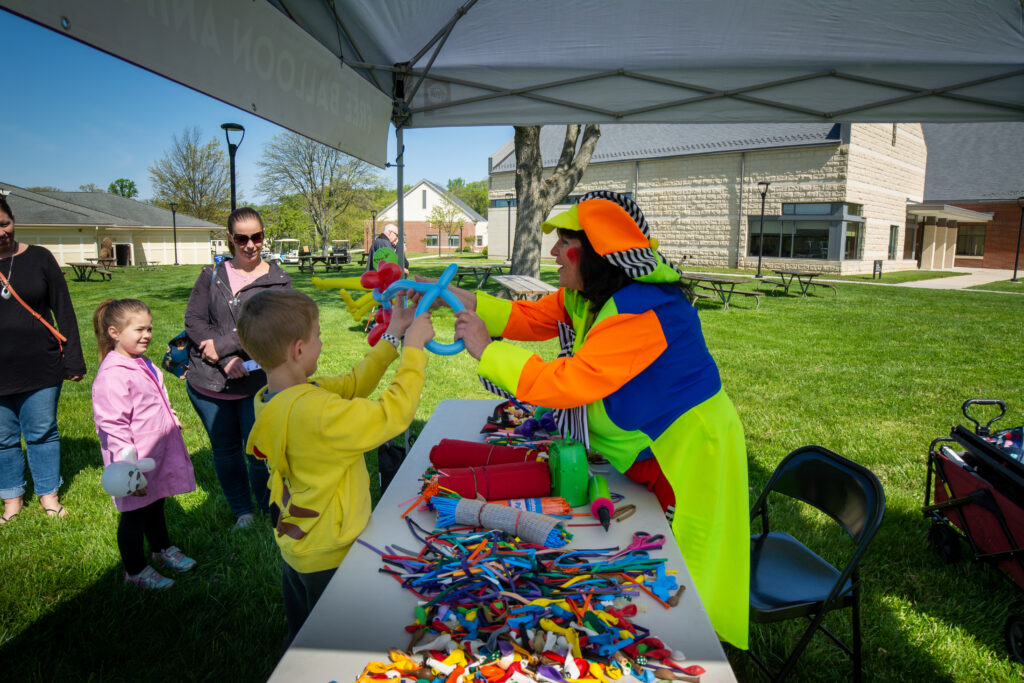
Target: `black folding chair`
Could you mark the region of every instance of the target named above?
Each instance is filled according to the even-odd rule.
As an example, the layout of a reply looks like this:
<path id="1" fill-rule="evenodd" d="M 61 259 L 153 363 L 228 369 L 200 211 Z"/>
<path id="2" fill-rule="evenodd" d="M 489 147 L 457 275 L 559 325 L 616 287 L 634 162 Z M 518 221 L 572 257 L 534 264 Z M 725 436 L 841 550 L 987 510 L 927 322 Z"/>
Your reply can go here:
<path id="1" fill-rule="evenodd" d="M 767 623 L 806 617 L 811 622 L 777 674 L 773 674 L 752 649 L 747 652 L 754 661 L 772 680 L 781 681 L 793 671 L 797 661 L 816 631 L 821 630 L 853 659 L 855 681 L 861 681 L 861 648 L 858 565 L 868 545 L 880 526 L 885 510 L 884 492 L 875 475 L 864 467 L 820 446 L 805 446 L 792 452 L 779 464 L 752 509 L 751 521 L 761 517 L 762 533 L 751 537 L 750 596 L 750 617 L 752 622 Z M 851 538 L 855 547 L 845 566 L 838 570 L 788 533 L 769 530 L 768 502 L 771 492 L 805 502 L 831 517 Z M 852 607 L 852 649 L 824 627 L 823 620 L 828 611 Z"/>

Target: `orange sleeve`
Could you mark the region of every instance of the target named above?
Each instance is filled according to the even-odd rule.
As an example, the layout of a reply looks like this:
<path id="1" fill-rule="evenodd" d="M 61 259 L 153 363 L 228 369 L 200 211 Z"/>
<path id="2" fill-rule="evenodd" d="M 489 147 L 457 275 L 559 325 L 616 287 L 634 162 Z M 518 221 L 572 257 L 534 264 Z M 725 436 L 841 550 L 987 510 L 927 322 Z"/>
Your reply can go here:
<path id="1" fill-rule="evenodd" d="M 645 369 L 667 349 L 667 343 L 656 313 L 647 311 L 640 314 L 617 314 L 602 321 L 591 329 L 584 344 L 574 356 L 545 362 L 534 354 L 522 368 L 515 394 L 522 401 L 553 408 L 567 408 L 588 404 L 611 394 Z"/>
<path id="2" fill-rule="evenodd" d="M 557 322 L 572 323 L 565 309 L 563 288 L 556 292 L 548 295 L 535 302 L 527 301 L 513 302 L 511 314 L 502 334 L 506 338 L 523 341 L 538 341 L 550 339 L 558 335 Z"/>

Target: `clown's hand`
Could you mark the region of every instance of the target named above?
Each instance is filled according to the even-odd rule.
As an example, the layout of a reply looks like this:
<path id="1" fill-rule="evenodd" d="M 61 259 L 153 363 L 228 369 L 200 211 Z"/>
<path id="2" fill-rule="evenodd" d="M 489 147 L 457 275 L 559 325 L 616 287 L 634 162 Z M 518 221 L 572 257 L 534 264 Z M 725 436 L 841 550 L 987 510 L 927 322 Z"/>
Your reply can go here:
<path id="1" fill-rule="evenodd" d="M 455 332 L 455 340 L 462 340 L 468 353 L 479 361 L 485 349 L 492 341 L 483 320 L 473 311 L 467 309 L 456 313 Z"/>

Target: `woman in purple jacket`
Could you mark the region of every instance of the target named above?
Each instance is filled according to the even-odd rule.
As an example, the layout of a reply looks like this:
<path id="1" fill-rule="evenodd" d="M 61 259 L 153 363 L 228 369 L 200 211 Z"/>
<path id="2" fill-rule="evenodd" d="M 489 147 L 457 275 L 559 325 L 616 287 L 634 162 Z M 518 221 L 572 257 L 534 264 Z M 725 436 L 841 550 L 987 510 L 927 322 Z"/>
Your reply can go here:
<path id="1" fill-rule="evenodd" d="M 264 227 L 259 213 L 248 206 L 232 211 L 228 219 L 229 248 L 234 257 L 220 264 L 204 267 L 193 288 L 185 313 L 185 329 L 191 342 L 189 366 L 185 376 L 188 395 L 210 437 L 214 468 L 229 506 L 236 519 L 235 528 L 248 527 L 254 519 L 253 495 L 261 512 L 269 513 L 268 471 L 265 463 L 245 454 L 244 447 L 255 419 L 253 401 L 256 392 L 266 384 L 266 374 L 260 369 L 246 369 L 246 362 L 251 360 L 242 347 L 236 331 L 236 319 L 242 304 L 255 293 L 269 289 L 291 287 L 290 277 L 276 264 L 263 261 L 260 254 L 264 238 Z"/>

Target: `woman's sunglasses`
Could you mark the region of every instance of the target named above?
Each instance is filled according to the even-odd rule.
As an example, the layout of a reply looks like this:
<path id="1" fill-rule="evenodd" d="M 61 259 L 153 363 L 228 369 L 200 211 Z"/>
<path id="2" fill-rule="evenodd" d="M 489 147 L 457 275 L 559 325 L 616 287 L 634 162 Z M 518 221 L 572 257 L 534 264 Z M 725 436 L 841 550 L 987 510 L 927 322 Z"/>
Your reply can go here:
<path id="1" fill-rule="evenodd" d="M 264 240 L 264 232 L 262 231 L 251 235 L 235 234 L 232 235 L 232 239 L 235 244 L 240 247 L 245 247 L 250 240 L 256 247 L 262 244 Z"/>

